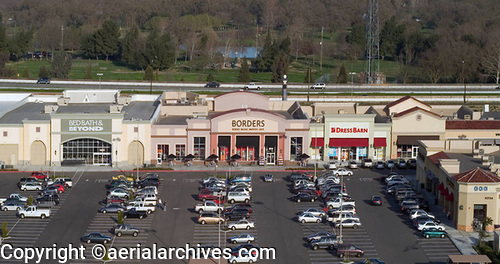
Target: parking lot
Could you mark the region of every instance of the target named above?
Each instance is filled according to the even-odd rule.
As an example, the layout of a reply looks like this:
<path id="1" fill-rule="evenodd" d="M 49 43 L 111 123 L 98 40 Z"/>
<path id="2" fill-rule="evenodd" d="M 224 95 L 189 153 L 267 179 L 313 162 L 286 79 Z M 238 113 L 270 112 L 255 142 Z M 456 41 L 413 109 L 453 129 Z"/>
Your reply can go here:
<path id="1" fill-rule="evenodd" d="M 416 229 L 411 226 L 407 216 L 394 209 L 396 201 L 382 193 L 384 186 L 379 180 L 380 175 L 387 174 L 387 170 L 357 169 L 352 177 L 344 177 L 347 191 L 356 202 L 356 212 L 359 216 L 363 226 L 357 229 L 343 229 L 343 240 L 365 250 L 365 257 L 379 258 L 388 263 L 425 263 L 445 261 L 448 254 L 458 254 L 457 250 L 448 238 L 424 239 Z M 73 188 L 61 195 L 61 203 L 53 209 L 53 215 L 46 219 L 18 219 L 13 212 L 0 212 L 0 219 L 8 223 L 11 238 L 5 242 L 21 247 L 36 246 L 51 246 L 55 242 L 59 247 L 70 244 L 81 245 L 80 238 L 90 232 L 100 232 L 111 236 L 108 230 L 114 225 L 116 214 L 101 214 L 97 212 L 105 197 L 105 182 L 120 173 L 112 172 L 80 172 L 64 173 L 78 183 Z M 262 171 L 248 172 L 253 174 L 252 184 L 253 188 L 252 199 L 253 212 L 249 220 L 255 222 L 255 228 L 248 231 L 256 238 L 255 244 L 261 247 L 276 247 L 277 261 L 261 261 L 261 263 L 339 263 L 340 258 L 336 257 L 334 250 L 320 249 L 314 252 L 303 239 L 304 236 L 323 230 L 339 232 L 326 223 L 311 223 L 301 224 L 296 219 L 297 213 L 311 207 L 323 208 L 319 201 L 312 203 L 296 203 L 288 199 L 292 196 L 285 179 L 291 172 L 272 172 L 276 182 L 268 183 L 261 181 Z M 241 230 L 220 232 L 220 243 L 218 225 L 202 225 L 197 223 L 198 214 L 193 211 L 194 205 L 200 202 L 196 200 L 200 179 L 213 175 L 213 172 L 160 172 L 161 183 L 158 197 L 167 202 L 167 212 L 158 211 L 144 219 L 127 219 L 126 222 L 141 229 L 139 237 L 113 237 L 112 246 L 117 247 L 130 247 L 139 243 L 144 246 L 150 246 L 155 243 L 160 247 L 181 247 L 188 243 L 212 244 L 216 246 L 233 246 L 226 243 L 227 238 L 245 232 Z M 3 183 L 0 187 L 0 197 L 5 197 L 12 193 L 25 194 L 17 189 L 16 184 L 19 178 L 28 176 L 21 173 L 2 173 Z M 370 197 L 376 194 L 382 195 L 383 205 L 377 207 L 370 205 Z M 399 174 L 406 174 L 408 178 L 414 177 L 415 170 L 402 170 Z M 168 263 L 189 263 L 185 260 L 173 260 Z M 71 263 L 91 263 L 88 259 L 84 261 L 71 261 Z M 158 261 L 140 261 L 146 263 L 158 263 Z M 4 262 L 0 259 L 0 263 L 13 263 L 13 261 Z M 115 261 L 129 263 L 138 261 Z M 358 261 L 362 258 L 351 258 Z"/>

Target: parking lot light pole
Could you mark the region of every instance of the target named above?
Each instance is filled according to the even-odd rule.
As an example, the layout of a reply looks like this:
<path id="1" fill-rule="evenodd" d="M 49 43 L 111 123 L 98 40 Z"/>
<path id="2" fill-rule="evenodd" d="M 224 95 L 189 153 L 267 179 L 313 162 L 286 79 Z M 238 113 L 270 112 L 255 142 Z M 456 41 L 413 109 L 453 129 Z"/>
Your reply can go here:
<path id="1" fill-rule="evenodd" d="M 99 89 L 101 89 L 101 76 L 103 76 L 103 73 L 97 73 L 97 76 L 99 76 Z"/>
<path id="2" fill-rule="evenodd" d="M 353 81 L 353 76 L 356 75 L 356 72 L 349 72 L 349 75 L 351 75 L 351 101 L 353 101 L 353 90 L 354 86 Z"/>
<path id="3" fill-rule="evenodd" d="M 339 244 L 341 244 L 343 243 L 342 230 L 343 225 L 342 224 L 342 213 L 343 195 L 343 174 L 341 175 L 341 179 L 340 186 L 341 184 L 340 195 L 340 224 L 339 237 L 339 241 L 338 239 Z"/>

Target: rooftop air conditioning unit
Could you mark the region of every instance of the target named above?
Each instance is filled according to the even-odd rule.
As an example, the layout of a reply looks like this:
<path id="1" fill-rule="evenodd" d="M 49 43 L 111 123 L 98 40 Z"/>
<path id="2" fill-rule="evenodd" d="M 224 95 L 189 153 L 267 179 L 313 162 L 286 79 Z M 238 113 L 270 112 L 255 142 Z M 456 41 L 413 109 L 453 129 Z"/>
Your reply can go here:
<path id="1" fill-rule="evenodd" d="M 464 115 L 464 119 L 467 120 L 471 120 L 471 115 Z"/>

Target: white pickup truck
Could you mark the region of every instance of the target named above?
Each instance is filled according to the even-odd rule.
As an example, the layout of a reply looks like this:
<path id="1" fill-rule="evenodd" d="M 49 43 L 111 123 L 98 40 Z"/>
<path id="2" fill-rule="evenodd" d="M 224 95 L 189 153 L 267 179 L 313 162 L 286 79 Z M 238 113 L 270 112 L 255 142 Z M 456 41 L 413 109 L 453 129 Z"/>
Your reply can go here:
<path id="1" fill-rule="evenodd" d="M 19 194 L 12 194 L 7 198 L 0 198 L 0 206 L 4 204 L 4 202 L 8 199 L 12 199 L 12 200 L 16 199 L 21 202 L 27 202 L 28 198 L 26 197 L 24 197 Z"/>
<path id="2" fill-rule="evenodd" d="M 359 218 L 357 215 L 350 213 L 335 213 L 337 214 L 333 214 L 333 216 L 329 216 L 326 218 L 328 222 L 334 223 L 338 222 L 342 219 L 343 220 L 350 219 L 359 220 Z"/>
<path id="3" fill-rule="evenodd" d="M 135 208 L 136 211 L 144 211 L 148 213 L 146 214 L 151 214 L 151 213 L 156 211 L 156 206 L 144 204 L 145 203 L 135 203 L 137 204 L 129 205 L 127 206 L 127 210 L 132 210 L 130 209 Z"/>
<path id="4" fill-rule="evenodd" d="M 50 217 L 51 213 L 51 210 L 49 209 L 41 208 L 37 208 L 37 206 L 30 206 L 25 209 L 20 209 L 17 214 L 20 218 L 31 217 L 38 217 L 42 219 L 47 218 L 45 217 Z"/>
<path id="5" fill-rule="evenodd" d="M 141 196 L 143 197 L 137 197 L 135 200 L 128 202 L 128 205 L 132 206 L 133 205 L 143 203 L 147 206 L 157 206 L 157 200 L 152 198 Z"/>
<path id="6" fill-rule="evenodd" d="M 341 205 L 350 205 L 355 206 L 355 201 L 347 201 L 343 200 L 341 204 L 341 199 L 342 198 L 338 197 L 327 202 L 326 205 L 329 210 L 341 207 Z"/>
<path id="7" fill-rule="evenodd" d="M 222 212 L 223 208 L 224 207 L 220 206 L 214 202 L 212 201 L 208 201 L 208 200 L 201 204 L 197 204 L 195 207 L 195 211 L 199 213 L 200 214 L 204 212 Z"/>
<path id="8" fill-rule="evenodd" d="M 254 83 L 252 82 L 247 85 L 245 85 L 244 89 L 247 90 L 260 90 L 262 88 L 260 84 Z"/>

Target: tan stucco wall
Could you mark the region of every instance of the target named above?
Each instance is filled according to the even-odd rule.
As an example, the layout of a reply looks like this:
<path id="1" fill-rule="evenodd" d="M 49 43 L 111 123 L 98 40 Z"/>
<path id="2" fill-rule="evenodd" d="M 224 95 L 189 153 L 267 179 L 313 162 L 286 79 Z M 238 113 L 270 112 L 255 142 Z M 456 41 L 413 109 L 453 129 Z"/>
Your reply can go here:
<path id="1" fill-rule="evenodd" d="M 38 123 L 32 122 L 28 122 L 24 124 L 23 137 L 23 150 L 20 154 L 19 160 L 21 164 L 29 165 L 32 158 L 31 153 L 31 147 L 34 141 L 41 141 L 45 145 L 46 151 L 45 155 L 46 159 L 45 163 L 49 166 L 50 162 L 51 154 L 55 156 L 54 151 L 51 152 L 50 146 L 51 142 L 50 141 L 51 127 L 49 122 Z M 36 127 L 40 127 L 40 132 L 36 132 Z"/>
<path id="2" fill-rule="evenodd" d="M 250 92 L 235 92 L 223 94 L 214 98 L 214 110 L 217 112 L 221 111 L 225 111 L 242 108 L 250 108 L 267 109 L 269 105 L 269 98 L 258 93 Z"/>
<path id="3" fill-rule="evenodd" d="M 463 210 L 458 210 L 457 227 L 459 230 L 472 231 L 472 225 L 474 213 L 474 204 L 483 204 L 487 205 L 487 211 L 486 216 L 493 218 L 493 225 L 498 225 L 500 221 L 499 214 L 500 213 L 499 206 L 500 198 L 499 193 L 496 189 L 500 187 L 500 184 L 488 183 L 459 183 L 459 190 L 460 193 L 457 206 L 463 205 Z M 481 187 L 488 186 L 488 191 L 475 191 L 473 187 Z"/>

